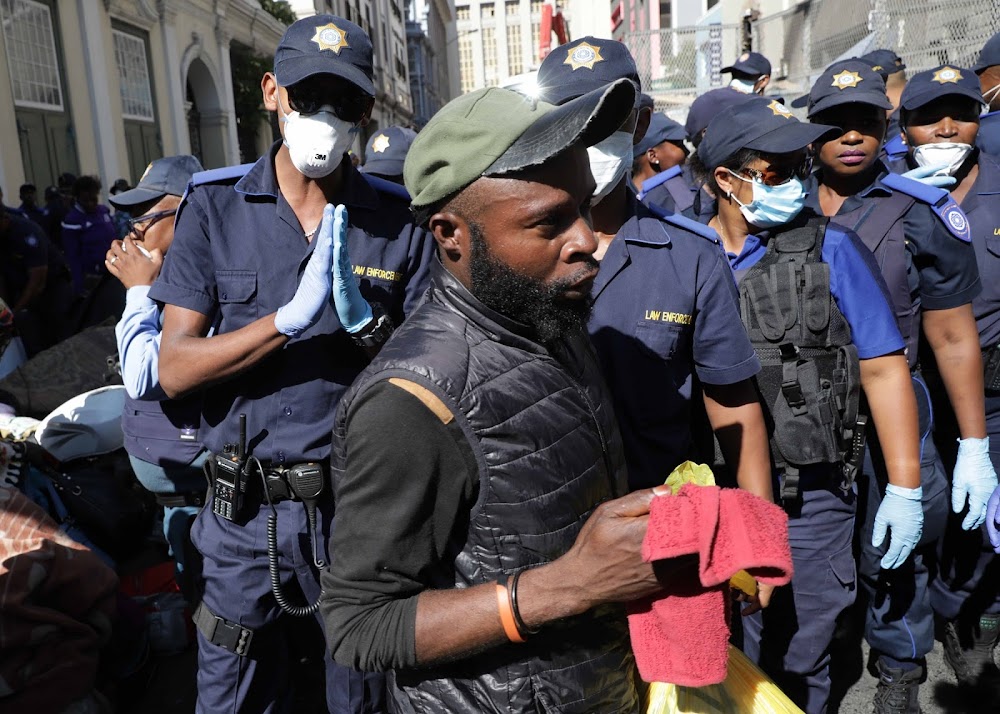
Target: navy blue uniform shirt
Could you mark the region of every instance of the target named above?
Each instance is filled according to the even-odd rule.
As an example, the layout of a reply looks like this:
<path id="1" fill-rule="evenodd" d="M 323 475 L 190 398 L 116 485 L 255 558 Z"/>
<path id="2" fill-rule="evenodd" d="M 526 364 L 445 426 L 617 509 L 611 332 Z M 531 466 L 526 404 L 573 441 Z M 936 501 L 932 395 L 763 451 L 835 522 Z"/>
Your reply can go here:
<path id="1" fill-rule="evenodd" d="M 976 144 L 981 150 L 996 156 L 1000 156 L 1000 111 L 994 111 L 980 117 L 980 126 L 978 131 Z"/>
<path id="2" fill-rule="evenodd" d="M 688 217 L 704 223 L 715 214 L 716 202 L 697 185 L 689 166 L 685 165 L 663 171 L 643 182 L 640 198 L 646 206 L 657 206 L 667 213 L 681 213 Z M 700 220 L 702 216 L 706 217 L 704 221 Z"/>
<path id="3" fill-rule="evenodd" d="M 966 214 L 971 228 L 972 238 L 983 286 L 982 292 L 973 302 L 973 309 L 976 319 L 982 348 L 1000 343 L 1000 158 L 980 151 L 978 159 L 979 175 L 960 206 Z"/>
<path id="4" fill-rule="evenodd" d="M 761 368 L 739 316 L 737 290 L 718 241 L 662 221 L 630 194 L 632 215 L 609 244 L 592 291 L 594 305 L 588 328 L 613 397 L 625 447 L 631 489 L 660 485 L 677 465 L 692 455 L 692 396 L 700 398 L 693 387 L 694 377 L 707 384 L 728 385 L 754 376 Z"/>
<path id="5" fill-rule="evenodd" d="M 0 274 L 3 278 L 3 296 L 13 308 L 28 282 L 28 272 L 33 268 L 47 267 L 49 271 L 46 280 L 50 283 L 65 275 L 65 265 L 59 253 L 52 248 L 46 235 L 40 226 L 19 214 L 8 213 L 9 227 L 6 235 L 0 237 Z"/>
<path id="6" fill-rule="evenodd" d="M 848 229 L 831 222 L 827 227 L 821 253 L 821 261 L 830 265 L 830 290 L 835 302 L 851 328 L 853 342 L 861 359 L 874 358 L 902 350 L 904 345 L 894 314 L 887 297 L 888 291 L 872 254 L 857 235 Z M 728 253 L 730 264 L 738 280 L 742 279 L 746 274 L 766 253 L 769 231 L 763 231 L 756 235 L 749 235 L 739 255 Z"/>
<path id="7" fill-rule="evenodd" d="M 937 310 L 954 308 L 971 302 L 982 289 L 974 253 L 968 243 L 955 237 L 944 225 L 928 204 L 916 200 L 907 211 L 902 221 L 906 242 L 908 270 L 913 277 L 911 294 L 913 302 L 925 309 Z M 882 178 L 890 172 L 881 161 L 878 177 L 872 184 L 858 194 L 847 197 L 838 211 L 837 216 L 853 212 L 861 205 L 872 205 L 871 211 L 877 211 L 881 200 L 893 194 L 892 190 L 882 184 Z M 809 190 L 805 205 L 821 216 L 817 190 Z M 860 226 L 847 226 L 862 236 L 869 222 L 862 222 Z"/>
<path id="8" fill-rule="evenodd" d="M 152 299 L 221 318 L 218 333 L 230 333 L 276 311 L 292 299 L 315 243 L 305 240 L 302 226 L 279 190 L 273 163 L 280 141 L 237 182 L 228 181 L 193 186 L 178 216 L 174 240 L 160 275 L 148 294 Z M 341 326 L 332 305 L 328 303 L 317 324 L 248 371 L 205 391 L 203 444 L 215 453 L 237 438 L 239 413 L 247 414 L 247 438 L 253 454 L 261 460 L 287 464 L 328 459 L 336 404 L 369 359 Z M 348 241 L 351 261 L 365 299 L 381 304 L 397 325 L 416 306 L 426 287 L 435 243 L 429 234 L 413 225 L 406 200 L 376 191 L 346 158 L 344 188 L 333 202 L 346 204 L 349 215 Z"/>

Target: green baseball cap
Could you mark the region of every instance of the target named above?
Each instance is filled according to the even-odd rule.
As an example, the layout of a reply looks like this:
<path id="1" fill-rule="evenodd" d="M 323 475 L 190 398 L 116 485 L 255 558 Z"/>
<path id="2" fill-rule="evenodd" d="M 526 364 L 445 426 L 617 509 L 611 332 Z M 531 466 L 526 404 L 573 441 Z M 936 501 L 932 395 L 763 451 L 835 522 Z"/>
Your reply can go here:
<path id="1" fill-rule="evenodd" d="M 540 165 L 575 146 L 590 147 L 614 133 L 633 110 L 636 88 L 628 79 L 622 79 L 558 106 L 531 99 L 513 90 L 495 87 L 478 90 L 454 99 L 437 112 L 415 139 L 405 160 L 404 179 L 415 209 L 430 206 L 459 191 L 483 176 L 496 177 Z"/>

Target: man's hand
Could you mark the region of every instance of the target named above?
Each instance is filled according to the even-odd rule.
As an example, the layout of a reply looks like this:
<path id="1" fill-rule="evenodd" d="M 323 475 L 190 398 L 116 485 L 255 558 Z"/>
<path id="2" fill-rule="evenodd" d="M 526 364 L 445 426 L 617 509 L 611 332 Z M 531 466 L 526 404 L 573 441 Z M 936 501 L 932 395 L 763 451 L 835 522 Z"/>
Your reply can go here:
<path id="1" fill-rule="evenodd" d="M 666 486 L 634 492 L 599 506 L 584 525 L 573 546 L 558 562 L 566 568 L 566 583 L 572 583 L 582 599 L 583 611 L 605 602 L 626 602 L 650 595 L 662 589 L 651 563 L 643 562 L 641 551 L 649 520 L 650 504 L 656 495 L 670 493 Z"/>
<path id="2" fill-rule="evenodd" d="M 278 309 L 274 319 L 275 328 L 281 333 L 289 337 L 296 337 L 316 324 L 331 296 L 332 284 L 333 234 L 346 230 L 347 221 L 346 208 L 342 205 L 337 205 L 336 212 L 331 204 L 327 204 L 325 208 L 315 245 L 295 294 L 290 302 Z"/>
<path id="3" fill-rule="evenodd" d="M 113 275 L 128 289 L 137 286 L 151 286 L 156 279 L 161 269 L 163 262 L 163 256 L 160 250 L 156 249 L 150 252 L 146 252 L 130 238 L 126 237 L 123 241 L 114 241 L 107 253 L 105 263 L 107 269 Z"/>
<path id="4" fill-rule="evenodd" d="M 373 318 L 373 311 L 370 305 L 362 296 L 355 277 L 349 254 L 347 240 L 347 215 L 345 208 L 342 222 L 334 230 L 334 248 L 332 300 L 340 322 L 347 332 L 356 333 L 363 329 Z"/>

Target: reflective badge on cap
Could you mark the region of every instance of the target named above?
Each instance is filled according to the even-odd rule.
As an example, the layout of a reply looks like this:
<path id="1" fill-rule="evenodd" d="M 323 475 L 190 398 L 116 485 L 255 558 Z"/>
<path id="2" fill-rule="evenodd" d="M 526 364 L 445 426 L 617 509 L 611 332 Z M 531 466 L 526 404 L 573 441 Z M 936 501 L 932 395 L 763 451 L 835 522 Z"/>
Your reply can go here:
<path id="1" fill-rule="evenodd" d="M 948 83 L 957 83 L 962 77 L 960 70 L 950 67 L 944 67 L 934 73 L 932 80 L 941 84 Z"/>
<path id="2" fill-rule="evenodd" d="M 951 233 L 957 238 L 967 243 L 971 243 L 971 230 L 966 216 L 954 199 L 949 198 L 947 202 L 941 207 L 934 207 L 934 210 L 943 221 Z"/>
<path id="3" fill-rule="evenodd" d="M 384 134 L 381 134 L 376 137 L 372 144 L 372 148 L 375 153 L 384 153 L 386 149 L 388 149 L 390 145 L 389 137 Z"/>
<path id="4" fill-rule="evenodd" d="M 150 163 L 146 168 L 140 179 L 140 183 L 144 180 L 149 173 L 152 167 L 152 163 Z"/>
<path id="5" fill-rule="evenodd" d="M 768 106 L 776 116 L 780 116 L 786 118 L 793 118 L 791 111 L 787 107 L 776 100 L 773 100 Z"/>
<path id="6" fill-rule="evenodd" d="M 600 54 L 600 49 L 586 42 L 583 42 L 568 53 L 568 55 L 564 63 L 570 65 L 573 71 L 583 67 L 593 70 L 595 64 L 605 60 Z"/>
<path id="7" fill-rule="evenodd" d="M 863 79 L 856 71 L 845 70 L 840 73 L 833 76 L 833 81 L 831 86 L 838 88 L 839 90 L 856 87 Z"/>
<path id="8" fill-rule="evenodd" d="M 750 57 L 749 53 L 744 53 L 738 58 L 738 62 L 746 62 L 749 58 Z"/>
<path id="9" fill-rule="evenodd" d="M 342 48 L 349 46 L 346 40 L 346 32 L 337 27 L 334 23 L 330 23 L 316 28 L 316 32 L 311 41 L 317 44 L 320 50 L 331 50 L 338 55 Z"/>

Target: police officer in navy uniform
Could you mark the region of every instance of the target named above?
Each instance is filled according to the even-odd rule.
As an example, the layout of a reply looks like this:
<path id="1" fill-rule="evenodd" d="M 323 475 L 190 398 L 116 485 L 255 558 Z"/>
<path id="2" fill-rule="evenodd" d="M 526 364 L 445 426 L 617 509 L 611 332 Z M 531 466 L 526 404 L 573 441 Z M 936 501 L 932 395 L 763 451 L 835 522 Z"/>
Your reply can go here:
<path id="1" fill-rule="evenodd" d="M 648 129 L 640 142 L 633 147 L 632 183 L 641 200 L 646 183 L 652 188 L 660 183 L 659 177 L 675 175 L 673 168 L 679 172 L 690 152 L 684 143 L 685 135 L 684 127 L 664 114 L 653 112 Z"/>
<path id="2" fill-rule="evenodd" d="M 948 481 L 930 435 L 932 412 L 928 392 L 918 367 L 918 342 L 923 335 L 945 380 L 963 439 L 953 487 L 964 506 L 971 477 L 976 479 L 972 500 L 980 504 L 992 490 L 978 478 L 996 483 L 988 460 L 979 341 L 971 304 L 982 288 L 968 231 L 955 228 L 966 220 L 947 192 L 889 172 L 878 151 L 886 130 L 886 111 L 891 108 L 881 76 L 861 59 L 831 64 L 811 88 L 808 113 L 811 122 L 840 127 L 840 134 L 815 146 L 817 167 L 806 206 L 855 232 L 873 253 L 885 279 L 903 338 L 921 419 L 921 478 L 925 524 L 920 546 L 905 567 L 889 572 L 879 568 L 884 550 L 871 545 L 874 522 L 887 480 L 875 430 L 869 429 L 865 474 L 868 494 L 862 521 L 860 576 L 868 598 L 865 627 L 879 681 L 874 703 L 876 712 L 919 712 L 918 688 L 925 675 L 923 659 L 933 648 L 934 632 L 925 552 L 933 560 L 933 549 L 944 530 L 948 507 Z"/>
<path id="3" fill-rule="evenodd" d="M 888 122 L 884 142 L 884 151 L 887 157 L 892 159 L 898 158 L 906 152 L 906 146 L 902 139 L 899 121 L 899 100 L 906 83 L 905 71 L 906 66 L 902 59 L 892 49 L 877 49 L 863 55 L 859 59 L 870 65 L 873 70 L 879 74 L 883 81 L 890 106 L 886 110 L 888 114 Z"/>
<path id="4" fill-rule="evenodd" d="M 624 442 L 631 489 L 640 489 L 662 484 L 674 468 L 695 454 L 692 430 L 692 400 L 704 401 L 711 424 L 720 438 L 725 457 L 740 486 L 770 501 L 772 497 L 766 430 L 751 379 L 760 368 L 739 318 L 734 285 L 714 231 L 681 216 L 654 213 L 638 201 L 629 185 L 632 146 L 643 139 L 636 126 L 637 109 L 617 132 L 587 151 L 598 188 L 590 206 L 601 267 L 592 291 L 593 309 L 588 327 L 614 400 Z M 635 62 L 622 43 L 586 37 L 553 49 L 537 71 L 542 100 L 559 105 L 623 78 L 639 84 Z M 759 601 L 747 607 L 767 606 L 771 589 L 762 587 Z"/>
<path id="5" fill-rule="evenodd" d="M 159 379 L 169 398 L 205 388 L 202 439 L 216 463 L 213 494 L 192 528 L 192 539 L 204 558 L 204 597 L 195 617 L 199 639 L 198 711 L 276 711 L 287 706 L 289 662 L 281 631 L 284 606 L 309 614 L 319 595 L 318 569 L 324 563 L 333 505 L 329 485 L 316 496 L 317 485 L 326 479 L 335 406 L 350 383 L 423 293 L 433 244 L 412 222 L 404 188 L 357 172 L 345 154 L 372 111 L 374 91 L 371 41 L 357 25 L 336 16 L 318 15 L 291 24 L 276 50 L 274 68 L 262 80 L 264 106 L 279 115 L 282 139 L 254 164 L 198 175 L 178 215 L 174 244 L 149 297 L 164 304 Z M 340 667 L 326 657 L 326 700 L 331 713 L 381 710 L 382 679 Z M 246 415 L 246 487 L 241 487 L 225 445 L 239 440 L 241 415 Z M 277 549 L 272 575 L 285 594 L 278 600 L 269 581 L 268 514 L 275 516 Z M 311 502 L 319 509 L 314 522 L 306 514 Z M 319 466 L 324 479 L 309 478 Z M 205 336 L 216 319 L 217 333 Z"/>
<path id="6" fill-rule="evenodd" d="M 981 150 L 1000 157 L 1000 33 L 996 33 L 985 43 L 979 55 L 978 63 L 972 68 L 979 77 L 983 100 L 989 110 L 980 117 L 980 126 L 976 144 Z"/>
<path id="7" fill-rule="evenodd" d="M 360 169 L 363 173 L 375 176 L 403 186 L 403 167 L 406 155 L 416 135 L 414 130 L 399 126 L 390 126 L 373 134 L 369 139 L 365 151 L 365 160 Z"/>
<path id="8" fill-rule="evenodd" d="M 865 420 L 859 418 L 859 387 L 864 390 L 878 434 L 893 439 L 883 446 L 890 484 L 876 521 L 877 540 L 890 539 L 884 566 L 900 566 L 919 539 L 922 523 L 917 412 L 901 337 L 885 295 L 885 285 L 867 248 L 853 231 L 803 211 L 806 196 L 802 181 L 809 176 L 808 146 L 839 131 L 832 127 L 799 122 L 784 105 L 764 97 L 728 108 L 711 121 L 693 162 L 696 174 L 709 183 L 718 200 L 719 213 L 708 223 L 718 231 L 739 284 L 741 315 L 763 367 L 756 380 L 772 426 L 772 457 L 781 472 L 780 496 L 789 513 L 789 534 L 795 570 L 791 587 L 777 590 L 768 611 L 743 619 L 746 651 L 798 705 L 811 714 L 825 711 L 830 691 L 830 647 L 838 616 L 854 601 L 856 576 L 852 545 L 856 504 L 851 482 L 861 458 L 856 442 Z"/>
<path id="9" fill-rule="evenodd" d="M 770 61 L 762 54 L 755 52 L 743 52 L 733 64 L 722 69 L 721 74 L 730 73 L 732 78 L 728 86 L 744 94 L 751 95 L 762 95 L 769 82 L 772 70 Z"/>
<path id="10" fill-rule="evenodd" d="M 982 291 L 972 303 L 983 360 L 988 457 L 994 471 L 983 465 L 977 472 L 982 503 L 970 500 L 969 507 L 955 499 L 951 509 L 962 512 L 951 516 L 939 552 L 938 578 L 931 583 L 931 604 L 942 625 L 945 658 L 962 684 L 974 685 L 985 672 L 997 676 L 992 655 L 1000 632 L 1000 580 L 995 573 L 996 565 L 983 523 L 989 484 L 995 484 L 995 470 L 1000 467 L 1000 384 L 996 381 L 1000 335 L 1000 254 L 998 231 L 1000 224 L 1000 159 L 975 148 L 980 119 L 981 93 L 978 77 L 972 70 L 950 64 L 913 75 L 903 94 L 901 120 L 910 150 L 905 160 L 893 166 L 899 171 L 926 166 L 940 166 L 939 172 L 954 181 L 949 193 L 964 212 L 953 219 L 955 229 L 969 229 L 982 281 Z M 952 390 L 939 366 L 924 368 L 935 408 L 935 441 L 946 467 L 957 462 L 957 437 L 964 435 L 946 397 Z"/>

